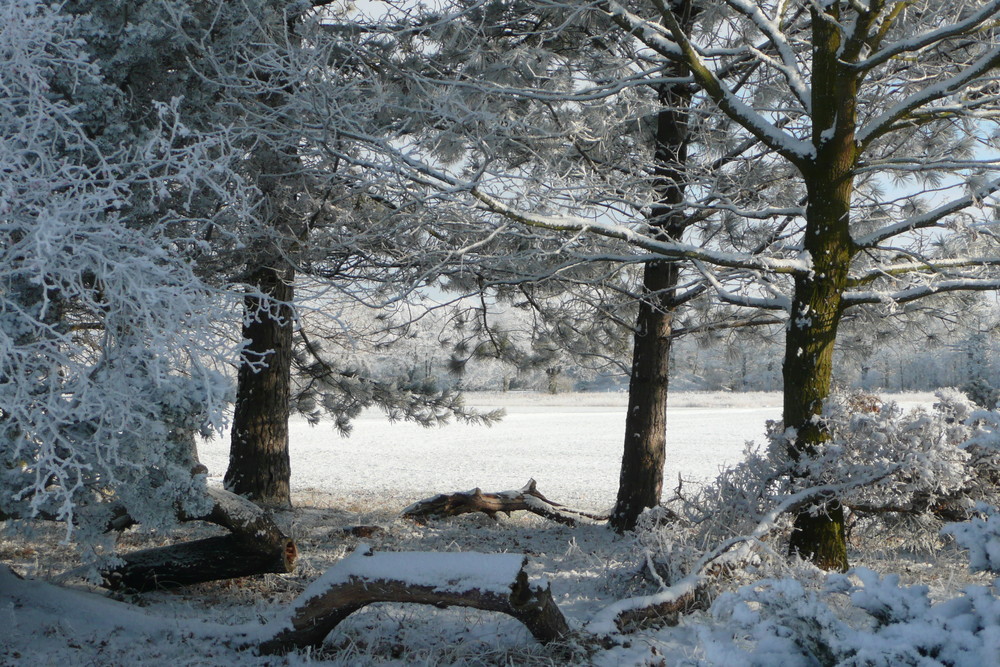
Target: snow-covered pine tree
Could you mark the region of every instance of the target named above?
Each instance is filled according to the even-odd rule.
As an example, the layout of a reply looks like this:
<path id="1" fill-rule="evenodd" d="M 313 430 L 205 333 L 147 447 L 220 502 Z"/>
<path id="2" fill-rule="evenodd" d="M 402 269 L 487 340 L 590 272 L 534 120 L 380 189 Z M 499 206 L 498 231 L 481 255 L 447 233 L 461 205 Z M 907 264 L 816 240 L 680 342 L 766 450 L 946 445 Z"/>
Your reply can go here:
<path id="1" fill-rule="evenodd" d="M 173 98 L 190 131 L 222 133 L 241 159 L 231 166 L 257 191 L 251 213 L 241 218 L 223 215 L 230 208 L 226 192 L 204 189 L 186 202 L 192 209 L 189 229 L 203 240 L 197 271 L 220 289 L 242 291 L 242 314 L 217 323 L 224 333 L 244 342 L 237 364 L 237 395 L 228 486 L 263 503 L 284 506 L 290 502 L 287 420 L 290 409 L 299 409 L 316 418 L 327 412 L 344 431 L 351 417 L 368 405 L 379 405 L 396 416 L 431 424 L 453 416 L 476 419 L 454 392 L 421 385 L 372 380 L 347 360 L 333 359 L 323 347 L 351 346 L 356 337 L 341 313 L 360 303 L 373 311 L 399 303 L 433 269 L 435 256 L 418 215 L 397 215 L 398 198 L 386 192 L 400 190 L 381 172 L 359 168 L 340 169 L 342 154 L 354 152 L 352 132 L 375 136 L 396 116 L 374 113 L 386 96 L 371 86 L 365 62 L 366 52 L 386 47 L 327 30 L 321 18 L 325 3 L 303 5 L 276 0 L 255 0 L 247 3 L 131 0 L 117 4 L 81 0 L 66 4 L 62 11 L 76 15 L 80 33 L 114 96 L 108 98 L 115 115 L 95 115 L 91 121 L 97 134 L 140 135 L 148 124 L 150 108 Z M 302 312 L 294 307 L 295 282 L 308 282 L 313 293 L 323 294 Z M 381 333 L 385 339 L 404 328 L 396 322 Z M 155 201 L 145 214 L 153 218 L 164 213 Z"/>
<path id="2" fill-rule="evenodd" d="M 629 337 L 636 361 L 623 363 L 633 385 L 615 527 L 629 529 L 642 510 L 659 502 L 663 473 L 666 396 L 670 343 L 677 335 L 721 325 L 697 316 L 718 314 L 711 308 L 681 310 L 690 300 L 707 295 L 706 284 L 681 256 L 663 257 L 650 247 L 637 249 L 623 237 L 582 233 L 578 227 L 560 228 L 558 215 L 573 214 L 595 222 L 612 221 L 640 229 L 656 242 L 705 243 L 752 252 L 781 235 L 770 229 L 732 229 L 719 222 L 704 201 L 685 202 L 686 189 L 710 202 L 717 198 L 721 183 L 746 185 L 750 165 L 767 155 L 752 138 L 732 137 L 712 119 L 704 98 L 692 107 L 693 90 L 684 67 L 662 57 L 593 6 L 526 2 L 471 4 L 457 2 L 416 17 L 410 14 L 366 29 L 388 33 L 402 23 L 420 41 L 400 79 L 419 92 L 408 101 L 409 120 L 391 145 L 382 144 L 386 171 L 406 173 L 433 197 L 434 209 L 467 221 L 452 234 L 463 262 L 446 273 L 444 288 L 461 293 L 489 293 L 469 321 L 477 324 L 481 340 L 471 350 L 524 365 L 540 357 L 512 343 L 517 339 L 490 325 L 489 308 L 519 307 L 534 314 L 540 333 L 528 337 L 538 349 L 606 363 L 628 357 Z M 525 208 L 555 215 L 542 224 L 517 217 Z M 720 326 L 776 321 L 768 315 L 744 315 Z M 394 73 L 401 68 L 386 63 L 380 70 Z M 691 24 L 698 11 L 689 5 Z"/>
<path id="3" fill-rule="evenodd" d="M 230 383 L 217 371 L 233 347 L 217 336 L 213 325 L 232 308 L 226 297 L 199 278 L 193 260 L 206 246 L 190 223 L 195 216 L 203 224 L 248 214 L 249 191 L 229 166 L 235 154 L 225 133 L 199 132 L 185 123 L 181 100 L 167 96 L 142 108 L 142 123 L 134 123 L 122 91 L 108 75 L 107 63 L 87 45 L 93 26 L 86 19 L 35 0 L 14 0 L 0 6 L 2 104 L 0 108 L 0 219 L 5 227 L 0 244 L 0 342 L 3 364 L 0 374 L 0 514 L 28 519 L 41 516 L 58 520 L 85 545 L 96 539 L 116 511 L 152 526 L 172 523 L 178 511 L 193 513 L 204 509 L 203 477 L 193 471 L 193 437 L 199 430 L 222 427 Z M 198 204 L 205 191 L 223 195 L 228 206 L 208 214 Z"/>
<path id="4" fill-rule="evenodd" d="M 720 212 L 721 225 L 774 241 L 760 247 L 738 242 L 719 249 L 657 238 L 655 230 L 610 213 L 579 192 L 580 170 L 531 169 L 529 159 L 557 146 L 600 145 L 618 117 L 597 104 L 607 123 L 577 121 L 575 135 L 554 131 L 553 110 L 565 103 L 581 119 L 596 86 L 626 91 L 638 80 L 626 70 L 609 70 L 603 79 L 588 78 L 584 68 L 563 67 L 550 47 L 571 34 L 602 45 L 604 35 L 552 30 L 529 31 L 529 22 L 501 21 L 501 34 L 516 37 L 522 49 L 508 49 L 511 66 L 487 87 L 522 103 L 474 108 L 465 96 L 466 115 L 482 119 L 483 159 L 466 158 L 460 170 L 429 161 L 416 164 L 411 151 L 398 160 L 421 184 L 452 196 L 466 192 L 471 204 L 506 221 L 493 225 L 561 231 L 571 239 L 560 252 L 582 248 L 593 235 L 614 239 L 657 258 L 694 260 L 722 300 L 740 306 L 770 309 L 790 315 L 784 364 L 785 422 L 790 429 L 788 456 L 805 459 L 825 441 L 822 425 L 815 419 L 830 388 L 833 346 L 844 311 L 855 304 L 884 304 L 890 308 L 941 292 L 998 288 L 991 268 L 997 259 L 987 228 L 994 222 L 987 202 L 995 191 L 997 93 L 992 73 L 1000 59 L 995 32 L 996 2 L 961 2 L 938 12 L 936 3 L 770 2 L 754 3 L 732 0 L 722 5 L 704 3 L 696 32 L 688 32 L 678 12 L 683 3 L 654 3 L 644 12 L 615 3 L 599 4 L 599 14 L 641 44 L 639 63 L 681 63 L 716 109 L 731 142 L 760 146 L 760 160 L 745 165 L 766 169 L 764 178 L 743 178 L 733 169 L 712 193 L 692 188 L 686 203 L 699 210 Z M 791 548 L 828 568 L 846 567 L 842 509 L 834 501 L 798 514 Z M 496 129 L 517 123 L 537 130 L 515 146 L 526 157 L 516 170 L 501 161 Z M 478 55 L 453 89 L 467 91 L 477 79 Z M 565 5 L 560 26 L 580 24 L 581 7 Z M 547 85 L 533 88 L 511 79 L 528 71 Z M 436 136 L 444 146 L 459 146 L 450 124 Z M 550 16 L 561 7 L 548 4 L 519 16 Z M 734 69 L 746 64 L 746 76 L 729 77 Z M 437 95 L 438 106 L 456 96 Z M 633 200 L 620 194 L 621 210 Z M 619 172 L 593 169 L 607 178 Z M 568 165 L 549 159 L 538 163 Z"/>
<path id="5" fill-rule="evenodd" d="M 837 1 L 798 7 L 799 3 L 748 3 L 733 0 L 729 29 L 746 31 L 766 41 L 776 55 L 764 58 L 747 45 L 739 56 L 761 59 L 763 66 L 786 84 L 788 92 L 777 109 L 763 100 L 747 98 L 720 80 L 716 73 L 732 55 L 715 54 L 706 46 L 692 43 L 673 11 L 664 8 L 663 18 L 671 38 L 699 84 L 727 117 L 776 151 L 795 168 L 808 196 L 801 220 L 800 269 L 794 271 L 784 365 L 784 423 L 789 430 L 789 456 L 807 460 L 828 437 L 817 417 L 830 390 L 833 348 L 843 311 L 854 304 L 878 302 L 901 303 L 948 290 L 994 289 L 1000 284 L 988 268 L 996 262 L 996 249 L 975 246 L 976 231 L 994 222 L 982 202 L 1000 187 L 1000 180 L 989 176 L 996 154 L 994 126 L 998 111 L 993 72 L 1000 62 L 995 23 L 1000 7 L 996 2 L 955 2 L 944 11 L 937 4 L 873 2 L 866 5 Z M 797 515 L 790 548 L 828 568 L 847 568 L 842 507 L 835 500 Z M 956 231 L 952 238 L 941 238 L 944 227 Z M 861 184 L 887 185 L 883 195 L 875 189 Z M 781 128 L 774 123 L 776 118 L 791 119 Z M 901 190 L 887 187 L 895 179 Z"/>

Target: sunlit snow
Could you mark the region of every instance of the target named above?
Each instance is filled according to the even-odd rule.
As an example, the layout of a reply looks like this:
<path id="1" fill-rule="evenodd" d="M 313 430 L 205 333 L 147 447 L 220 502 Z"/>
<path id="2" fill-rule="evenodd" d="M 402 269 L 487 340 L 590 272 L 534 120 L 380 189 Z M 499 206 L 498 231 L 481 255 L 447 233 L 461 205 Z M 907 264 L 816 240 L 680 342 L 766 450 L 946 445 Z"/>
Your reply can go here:
<path id="1" fill-rule="evenodd" d="M 544 494 L 565 504 L 603 510 L 614 504 L 622 452 L 627 395 L 621 393 L 552 395 L 512 394 L 472 394 L 466 403 L 487 410 L 504 407 L 507 417 L 491 428 L 461 424 L 429 429 L 410 423 L 389 423 L 379 411 L 369 411 L 356 421 L 352 435 L 343 439 L 329 423 L 313 427 L 300 418 L 291 421 L 292 493 L 314 490 L 346 496 L 357 502 L 367 497 L 381 504 L 387 496 L 398 498 L 402 504 L 441 492 L 481 488 L 490 492 L 518 488 L 533 477 Z M 678 394 L 668 411 L 667 487 L 676 487 L 678 473 L 686 481 L 703 482 L 715 477 L 720 468 L 740 460 L 746 440 L 763 441 L 766 420 L 780 417 L 780 395 L 775 393 L 721 394 Z M 198 451 L 211 476 L 221 479 L 227 463 L 229 444 L 225 438 L 203 443 Z"/>

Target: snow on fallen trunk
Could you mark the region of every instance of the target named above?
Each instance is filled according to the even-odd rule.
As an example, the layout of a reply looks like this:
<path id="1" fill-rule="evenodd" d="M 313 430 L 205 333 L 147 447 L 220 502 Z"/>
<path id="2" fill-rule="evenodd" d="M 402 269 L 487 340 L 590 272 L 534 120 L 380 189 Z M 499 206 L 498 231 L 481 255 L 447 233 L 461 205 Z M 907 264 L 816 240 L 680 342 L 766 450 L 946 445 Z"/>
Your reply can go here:
<path id="1" fill-rule="evenodd" d="M 369 604 L 380 602 L 419 603 L 441 607 L 458 606 L 505 613 L 522 622 L 538 641 L 545 643 L 567 637 L 570 628 L 553 600 L 548 583 L 529 584 L 525 570 L 526 557 L 513 554 L 402 552 L 376 553 L 362 543 L 352 554 L 334 566 L 307 588 L 288 610 L 264 629 L 256 644 L 262 653 L 275 654 L 321 644 L 327 635 L 347 616 Z"/>
<path id="2" fill-rule="evenodd" d="M 168 645 L 177 641 L 177 637 L 184 636 L 190 642 L 203 641 L 219 646 L 234 635 L 241 636 L 254 631 L 259 624 L 235 625 L 207 622 L 202 618 L 186 618 L 169 614 L 152 613 L 135 606 L 82 590 L 69 589 L 43 581 L 22 578 L 6 565 L 0 564 L 0 595 L 6 610 L 4 622 L 11 631 L 11 638 L 35 637 L 21 642 L 18 649 L 46 653 L 44 664 L 56 664 L 58 660 L 52 653 L 53 645 L 40 641 L 39 637 L 49 632 L 57 632 L 69 647 L 109 640 L 111 636 L 127 637 L 129 642 L 136 643 L 146 640 L 152 644 L 162 642 Z M 27 664 L 32 663 L 28 655 L 24 655 Z"/>

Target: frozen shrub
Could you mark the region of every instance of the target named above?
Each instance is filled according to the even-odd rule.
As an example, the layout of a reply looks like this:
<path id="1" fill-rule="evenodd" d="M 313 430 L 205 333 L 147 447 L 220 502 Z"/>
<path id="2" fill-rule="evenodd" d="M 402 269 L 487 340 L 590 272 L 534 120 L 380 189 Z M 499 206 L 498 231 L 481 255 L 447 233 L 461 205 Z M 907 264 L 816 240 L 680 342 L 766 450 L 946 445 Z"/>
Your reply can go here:
<path id="1" fill-rule="evenodd" d="M 979 501 L 995 504 L 1000 496 L 1000 414 L 980 410 L 958 390 L 944 389 L 931 410 L 920 408 L 905 412 L 894 402 L 881 402 L 868 395 L 844 394 L 832 396 L 822 417 L 831 437 L 810 456 L 793 459 L 788 452 L 796 433 L 784 429 L 780 422 L 768 423 L 770 445 L 764 451 L 749 443 L 743 461 L 720 474 L 713 483 L 693 494 L 680 495 L 667 502 L 667 512 L 653 513 L 640 525 L 639 543 L 652 559 L 676 577 L 685 574 L 688 565 L 725 540 L 752 533 L 769 513 L 793 494 L 813 488 L 826 489 L 826 495 L 816 495 L 815 508 L 820 512 L 825 498 L 836 497 L 852 511 L 853 536 L 869 547 L 888 545 L 925 550 L 940 547 L 939 532 L 943 522 L 966 519 Z M 790 528 L 791 514 L 771 518 L 770 535 L 781 536 Z M 757 571 L 758 576 L 783 574 L 779 557 L 769 560 L 774 568 Z M 784 554 L 784 547 L 763 545 L 758 553 Z"/>
<path id="2" fill-rule="evenodd" d="M 847 393 L 845 397 L 846 406 L 849 412 L 854 413 L 878 413 L 882 408 L 884 403 L 880 397 L 874 394 L 861 391 L 853 391 Z"/>
<path id="3" fill-rule="evenodd" d="M 873 410 L 871 401 L 860 406 L 856 395 L 833 395 L 822 416 L 831 438 L 811 456 L 788 462 L 792 479 L 791 490 L 822 484 L 836 490 L 835 496 L 852 511 L 862 529 L 873 529 L 882 538 L 887 527 L 900 526 L 897 536 L 913 545 L 933 543 L 942 522 L 966 518 L 977 502 L 996 502 L 999 462 L 993 426 L 999 416 L 979 410 L 967 397 L 955 389 L 942 389 L 932 409 L 917 408 L 907 412 L 891 401 Z M 771 447 L 777 457 L 786 449 L 781 438 L 794 438 L 794 433 L 779 434 L 776 428 Z"/>
<path id="4" fill-rule="evenodd" d="M 970 456 L 961 446 L 972 434 L 966 421 L 973 408 L 957 391 L 947 390 L 938 394 L 939 401 L 931 412 L 919 408 L 905 414 L 896 403 L 886 403 L 876 412 L 851 411 L 849 401 L 837 395 L 829 402 L 824 417 L 831 433 L 831 441 L 816 458 L 805 462 L 810 483 L 818 482 L 845 487 L 841 501 L 856 511 L 923 513 L 933 511 L 943 504 L 951 504 L 958 512 L 972 504 L 965 497 L 969 492 L 972 475 L 968 467 Z"/>
<path id="5" fill-rule="evenodd" d="M 941 532 L 953 536 L 957 543 L 969 552 L 970 568 L 977 571 L 988 571 L 1000 574 L 1000 515 L 994 507 L 982 505 L 978 508 L 982 516 L 973 518 L 967 522 L 949 524 Z"/>
<path id="6" fill-rule="evenodd" d="M 772 579 L 741 587 L 738 591 L 721 595 L 711 607 L 713 617 L 724 629 L 702 630 L 707 660 L 712 664 L 724 664 L 732 666 L 773 665 L 832 665 L 849 650 L 849 628 L 815 592 L 806 589 L 795 579 Z"/>
<path id="7" fill-rule="evenodd" d="M 961 387 L 961 391 L 974 403 L 988 410 L 996 410 L 998 398 L 1000 398 L 1000 392 L 989 384 L 984 378 L 976 378 Z"/>
<path id="8" fill-rule="evenodd" d="M 954 598 L 932 605 L 926 586 L 901 586 L 897 575 L 880 576 L 869 570 L 858 569 L 846 575 L 829 575 L 824 591 L 810 590 L 793 579 L 765 580 L 719 597 L 711 609 L 717 625 L 700 629 L 708 664 L 745 665 L 833 665 L 852 667 L 949 665 L 955 667 L 979 667 L 994 663 L 1000 652 L 1000 603 L 993 588 L 971 585 Z"/>

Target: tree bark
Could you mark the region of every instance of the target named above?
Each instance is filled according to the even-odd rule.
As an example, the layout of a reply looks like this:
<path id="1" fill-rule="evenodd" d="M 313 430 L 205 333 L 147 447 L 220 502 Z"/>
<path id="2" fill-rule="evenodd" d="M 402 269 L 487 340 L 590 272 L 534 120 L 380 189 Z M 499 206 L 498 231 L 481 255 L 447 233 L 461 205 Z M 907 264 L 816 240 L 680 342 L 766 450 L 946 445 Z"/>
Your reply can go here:
<path id="1" fill-rule="evenodd" d="M 238 387 L 233 419 L 229 465 L 224 478 L 225 488 L 265 506 L 286 508 L 291 506 L 290 489 L 290 464 L 288 446 L 288 423 L 293 321 L 291 304 L 293 297 L 292 270 L 266 266 L 252 272 L 252 280 L 261 293 L 245 297 L 243 337 L 247 341 L 238 373 Z"/>
<path id="2" fill-rule="evenodd" d="M 211 581 L 243 577 L 267 573 L 285 574 L 294 570 L 288 550 L 281 545 L 266 545 L 243 536 L 225 535 L 130 553 L 123 557 L 124 565 L 104 574 L 105 584 L 108 588 L 140 592 L 168 589 Z"/>
<path id="3" fill-rule="evenodd" d="M 673 312 L 661 295 L 677 285 L 677 265 L 652 261 L 644 266 L 644 292 L 649 296 L 640 303 L 634 342 L 625 430 L 625 439 L 616 504 L 610 519 L 611 527 L 620 532 L 634 529 L 639 516 L 645 509 L 658 505 L 661 498 L 665 460 L 666 412 Z"/>
<path id="4" fill-rule="evenodd" d="M 540 642 L 546 643 L 568 637 L 570 630 L 548 587 L 530 586 L 525 569 L 526 559 L 512 554 L 452 553 L 373 553 L 364 545 L 324 574 L 325 587 L 319 590 L 311 587 L 294 603 L 285 622 L 278 624 L 280 630 L 257 646 L 263 654 L 280 654 L 297 649 L 320 646 L 327 635 L 350 614 L 370 604 L 384 602 L 431 604 L 438 607 L 459 606 L 505 613 L 521 621 Z M 407 580 L 406 571 L 414 574 Z"/>
<path id="5" fill-rule="evenodd" d="M 665 460 L 666 416 L 673 317 L 679 304 L 674 297 L 680 276 L 677 262 L 654 261 L 644 264 L 642 293 L 633 341 L 633 351 L 623 453 L 617 499 L 609 525 L 618 532 L 634 529 L 638 518 L 645 509 L 658 505 L 661 498 Z M 687 159 L 689 109 L 691 101 L 691 88 L 683 84 L 661 86 L 658 92 L 662 108 L 658 115 L 654 157 L 655 189 L 659 201 L 651 213 L 649 222 L 662 240 L 679 240 L 688 222 L 683 210 L 678 207 L 683 202 L 686 184 L 684 170 Z M 674 9 L 687 30 L 693 21 L 694 10 L 686 0 Z M 666 75 L 686 76 L 686 67 L 674 64 Z"/>
<path id="6" fill-rule="evenodd" d="M 259 106 L 258 142 L 249 152 L 248 165 L 261 195 L 257 235 L 248 245 L 252 253 L 247 265 L 247 280 L 251 290 L 244 299 L 243 337 L 246 342 L 238 372 L 238 387 L 231 434 L 230 462 L 224 479 L 225 487 L 266 507 L 287 508 L 291 506 L 288 425 L 291 379 L 293 321 L 294 271 L 290 258 L 309 234 L 302 194 L 307 188 L 295 132 L 286 127 L 287 102 L 295 87 L 288 78 L 296 75 L 265 69 L 260 74 L 261 92 L 251 101 Z M 301 13 L 277 11 L 271 18 L 277 22 L 269 26 L 297 47 L 299 39 L 296 29 Z M 275 3 L 274 9 L 280 9 L 284 3 Z"/>

